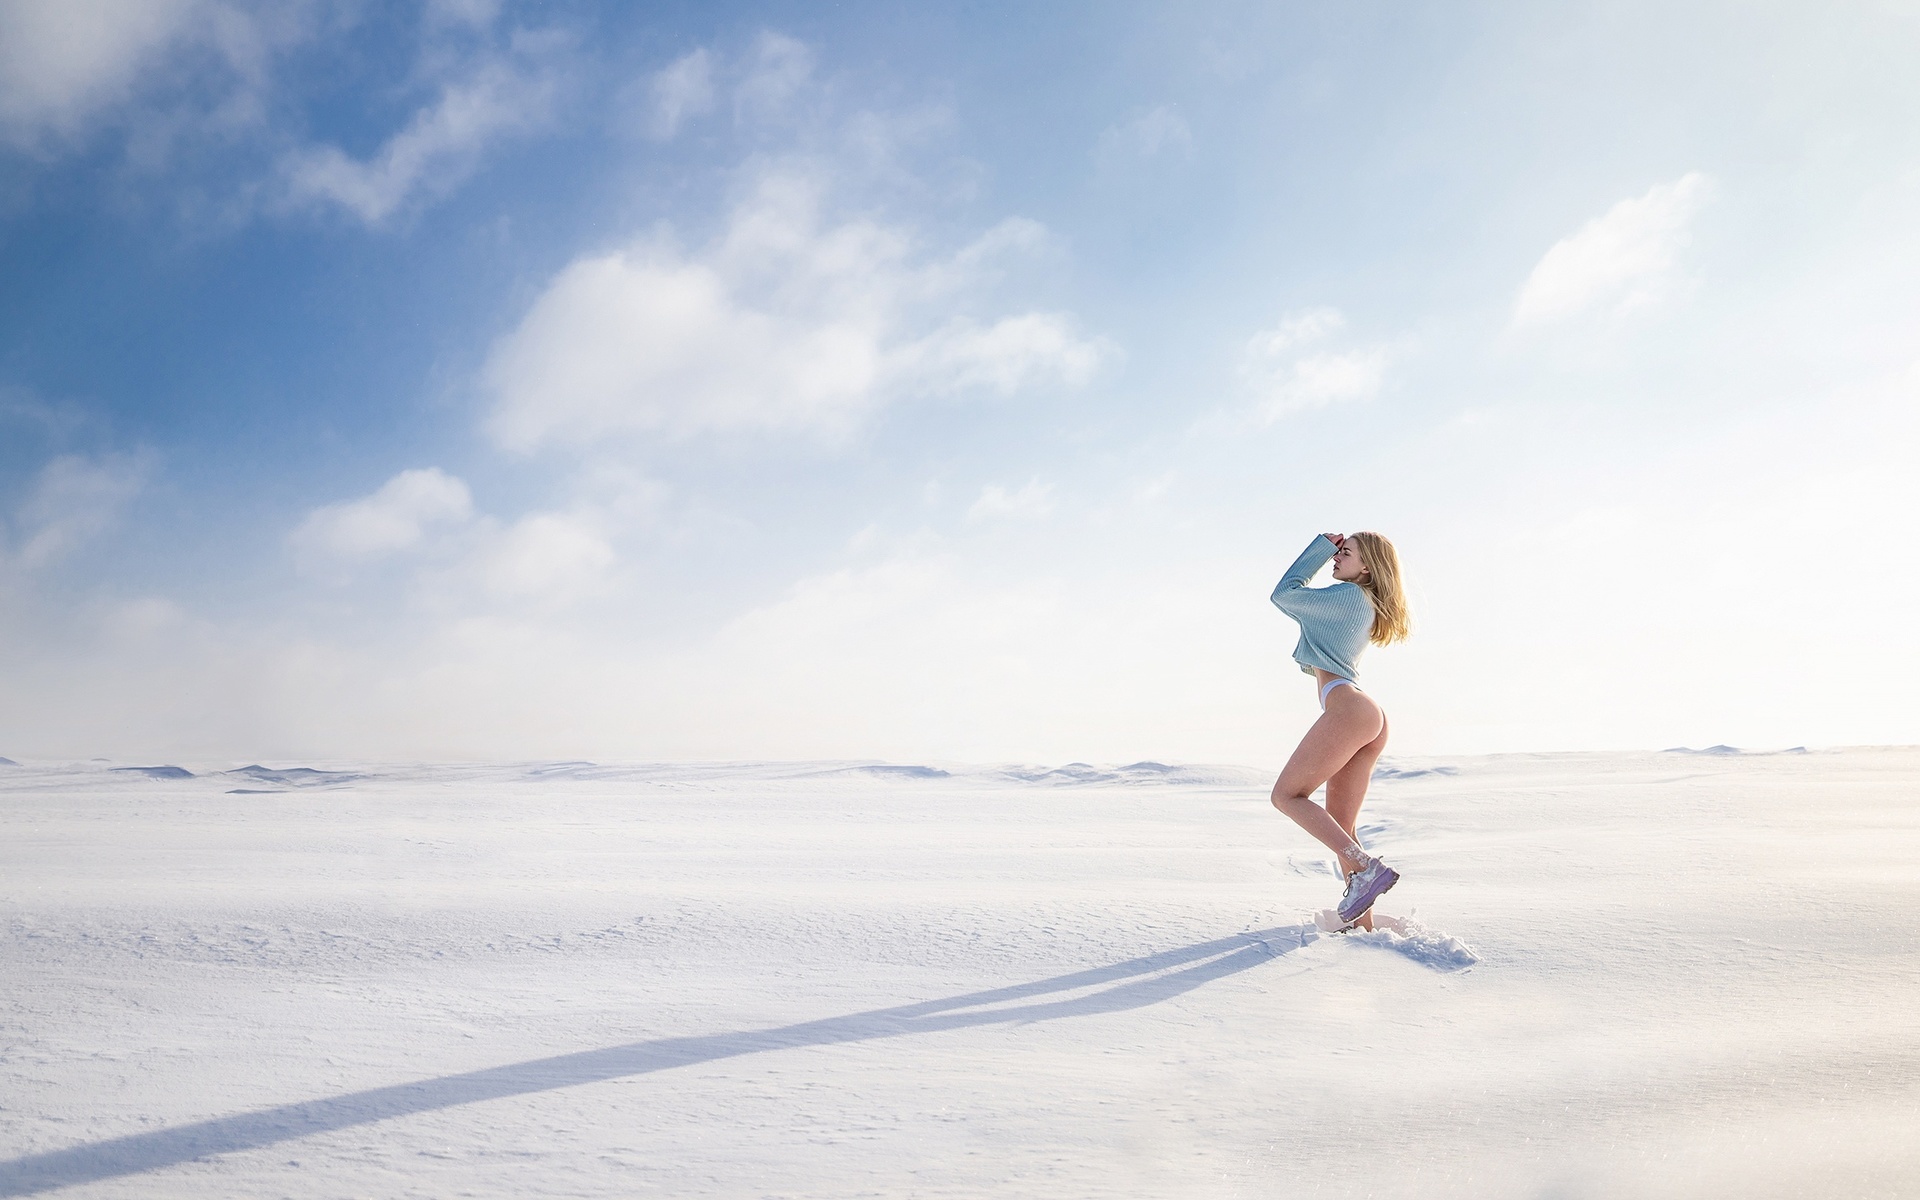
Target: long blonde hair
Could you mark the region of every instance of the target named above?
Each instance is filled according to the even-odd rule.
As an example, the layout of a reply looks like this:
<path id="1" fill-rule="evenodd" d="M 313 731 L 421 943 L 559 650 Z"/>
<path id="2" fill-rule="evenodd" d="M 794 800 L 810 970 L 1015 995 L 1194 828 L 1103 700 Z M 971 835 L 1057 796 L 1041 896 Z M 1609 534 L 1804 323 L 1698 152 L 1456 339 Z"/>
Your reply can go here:
<path id="1" fill-rule="evenodd" d="M 1398 556 L 1391 542 L 1381 534 L 1362 530 L 1352 535 L 1369 577 L 1356 582 L 1366 591 L 1375 612 L 1368 641 L 1383 646 L 1407 639 L 1411 631 L 1411 621 Z"/>

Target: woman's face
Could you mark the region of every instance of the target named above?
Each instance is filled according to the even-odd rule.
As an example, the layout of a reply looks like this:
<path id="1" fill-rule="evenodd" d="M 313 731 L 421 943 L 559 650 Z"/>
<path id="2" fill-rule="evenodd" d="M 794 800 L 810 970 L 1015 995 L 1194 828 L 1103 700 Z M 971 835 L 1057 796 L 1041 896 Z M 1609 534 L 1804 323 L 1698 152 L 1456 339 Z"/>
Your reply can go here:
<path id="1" fill-rule="evenodd" d="M 1334 579 L 1345 582 L 1359 582 L 1366 579 L 1369 573 L 1361 557 L 1357 543 L 1351 536 L 1342 539 L 1333 560 L 1332 572 Z"/>

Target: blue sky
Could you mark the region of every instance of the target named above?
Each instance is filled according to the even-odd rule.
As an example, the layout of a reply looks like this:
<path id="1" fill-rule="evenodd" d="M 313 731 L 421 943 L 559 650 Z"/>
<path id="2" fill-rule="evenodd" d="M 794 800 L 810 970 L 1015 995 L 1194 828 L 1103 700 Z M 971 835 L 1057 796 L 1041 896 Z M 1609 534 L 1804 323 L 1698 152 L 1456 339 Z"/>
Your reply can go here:
<path id="1" fill-rule="evenodd" d="M 1907 5 L 1449 5 L 664 5 L 23 2 L 0 17 L 0 752 L 18 756 L 1136 759 L 1280 760 L 1315 709 L 1267 590 L 1314 532 L 1376 527 L 1397 539 L 1415 584 L 1417 639 L 1367 659 L 1402 752 L 1913 742 L 1919 638 L 1888 612 L 1920 582 L 1912 463 L 1920 382 L 1920 12 Z"/>

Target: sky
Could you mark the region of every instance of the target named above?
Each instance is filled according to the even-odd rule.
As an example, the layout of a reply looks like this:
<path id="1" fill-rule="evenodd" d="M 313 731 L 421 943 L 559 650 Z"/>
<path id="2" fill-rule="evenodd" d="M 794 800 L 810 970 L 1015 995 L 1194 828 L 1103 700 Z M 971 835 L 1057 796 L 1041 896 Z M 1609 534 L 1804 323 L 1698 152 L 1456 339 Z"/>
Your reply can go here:
<path id="1" fill-rule="evenodd" d="M 1364 657 L 1360 679 L 1390 714 L 1390 754 L 1919 742 L 1920 472 L 1920 4 L 925 3 L 921 4 L 6 0 L 0 17 L 0 756 L 183 760 L 868 758 L 895 761 L 1283 761 L 1317 711 L 1271 587 L 1316 533 L 1375 529 L 1394 539 L 1411 583 L 1415 637 Z"/>

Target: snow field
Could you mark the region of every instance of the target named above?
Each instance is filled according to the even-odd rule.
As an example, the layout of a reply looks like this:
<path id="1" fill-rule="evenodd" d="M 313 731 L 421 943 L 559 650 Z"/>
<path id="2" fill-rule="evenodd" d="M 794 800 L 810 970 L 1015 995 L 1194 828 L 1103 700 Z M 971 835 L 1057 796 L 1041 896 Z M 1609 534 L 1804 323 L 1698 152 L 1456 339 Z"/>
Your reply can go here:
<path id="1" fill-rule="evenodd" d="M 1375 785 L 1364 836 L 1404 873 L 1375 934 L 1323 935 L 1315 919 L 1339 894 L 1322 855 L 1264 801 L 1271 774 L 1232 768 L 920 768 L 853 764 L 464 768 L 331 764 L 332 775 L 273 770 L 167 778 L 91 764 L 0 766 L 0 1195 L 391 1196 L 1898 1196 L 1920 1191 L 1920 1019 L 1916 1012 L 1920 750 L 1801 753 L 1548 755 L 1392 763 Z"/>

